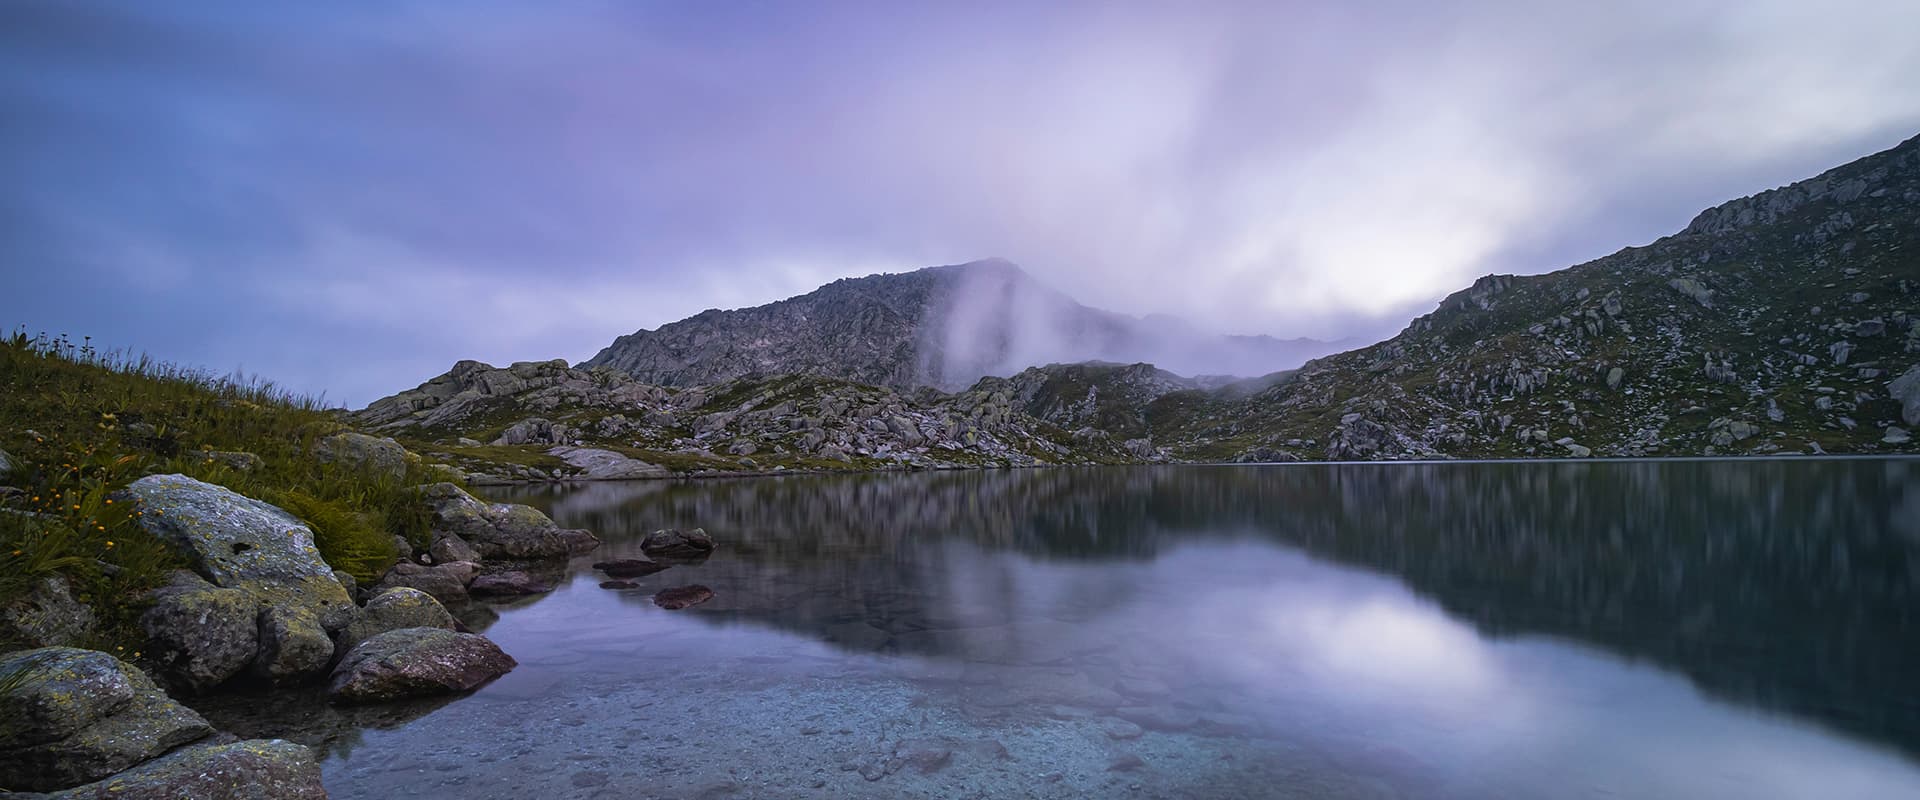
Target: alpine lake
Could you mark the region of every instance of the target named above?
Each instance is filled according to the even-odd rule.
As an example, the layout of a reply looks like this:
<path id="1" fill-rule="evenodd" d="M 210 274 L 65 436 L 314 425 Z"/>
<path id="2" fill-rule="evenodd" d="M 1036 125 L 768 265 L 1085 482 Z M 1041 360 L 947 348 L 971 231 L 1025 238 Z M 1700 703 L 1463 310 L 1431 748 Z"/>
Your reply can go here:
<path id="1" fill-rule="evenodd" d="M 324 749 L 324 782 L 334 798 L 1741 798 L 1920 798 L 1920 459 L 1788 459 L 1067 468 L 576 484 L 492 490 L 490 499 L 529 503 L 604 540 L 598 552 L 569 564 L 552 594 L 455 610 L 520 661 L 515 671 L 461 699 L 367 709 L 336 709 L 313 697 L 266 695 L 204 702 L 214 724 L 245 736 L 282 736 Z M 606 588 L 593 562 L 635 556 L 649 531 L 702 526 L 720 543 L 713 555 Z M 712 596 L 682 609 L 655 603 L 659 592 L 696 585 Z"/>

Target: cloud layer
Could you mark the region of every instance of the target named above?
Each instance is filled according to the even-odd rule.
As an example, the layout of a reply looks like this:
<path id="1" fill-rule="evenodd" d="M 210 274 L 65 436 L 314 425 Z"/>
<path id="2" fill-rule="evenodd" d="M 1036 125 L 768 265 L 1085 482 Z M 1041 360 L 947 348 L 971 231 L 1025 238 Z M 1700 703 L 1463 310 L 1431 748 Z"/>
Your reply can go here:
<path id="1" fill-rule="evenodd" d="M 1481 273 L 1550 271 L 1679 229 L 1695 211 L 1890 146 L 1920 130 L 1920 7 L 1908 2 L 1681 2 L 1597 4 L 922 4 L 416 4 L 264 10 L 256 4 L 8 4 L 0 13 L 0 245 L 7 282 L 0 321 L 108 340 L 218 369 L 243 367 L 354 405 L 440 372 L 455 359 L 585 358 L 616 335 L 700 311 L 777 300 L 834 278 L 1003 255 L 1084 302 L 1126 312 L 1180 314 L 1215 332 L 1380 337 Z"/>

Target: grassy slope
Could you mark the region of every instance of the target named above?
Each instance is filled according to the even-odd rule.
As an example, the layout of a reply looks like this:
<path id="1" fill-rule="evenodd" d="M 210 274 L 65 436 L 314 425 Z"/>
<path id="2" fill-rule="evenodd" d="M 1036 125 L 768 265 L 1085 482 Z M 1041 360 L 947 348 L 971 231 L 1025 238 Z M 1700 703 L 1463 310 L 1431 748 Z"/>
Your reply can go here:
<path id="1" fill-rule="evenodd" d="M 365 580 L 381 572 L 395 560 L 392 535 L 417 536 L 425 525 L 407 502 L 406 487 L 431 479 L 420 469 L 398 481 L 317 464 L 310 456 L 314 440 L 348 427 L 316 402 L 263 383 L 216 377 L 167 365 L 106 355 L 61 339 L 33 339 L 17 334 L 0 342 L 0 446 L 18 463 L 0 484 L 21 489 L 0 514 L 0 604 L 13 600 L 47 574 L 63 574 L 104 619 L 101 644 L 139 641 L 132 628 L 142 594 L 184 563 L 165 546 L 136 529 L 135 511 L 113 494 L 144 474 L 181 473 L 275 504 L 309 522 L 326 561 Z M 260 468 L 246 472 L 198 454 L 202 450 L 251 452 L 261 458 Z"/>

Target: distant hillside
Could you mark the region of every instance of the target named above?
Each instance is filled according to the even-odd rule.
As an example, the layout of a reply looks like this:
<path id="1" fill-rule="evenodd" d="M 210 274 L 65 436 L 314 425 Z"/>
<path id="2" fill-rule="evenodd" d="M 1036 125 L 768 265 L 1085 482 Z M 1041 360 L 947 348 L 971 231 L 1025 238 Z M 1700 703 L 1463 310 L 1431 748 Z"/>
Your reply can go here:
<path id="1" fill-rule="evenodd" d="M 1920 137 L 1804 181 L 1708 209 L 1677 235 L 1544 276 L 1484 276 L 1384 343 L 1316 360 L 1276 386 L 1239 401 L 1191 392 L 1162 396 L 1149 411 L 1155 443 L 1174 445 L 1176 455 L 1197 459 L 1248 457 L 1335 459 L 1760 454 L 1775 452 L 1912 452 L 1920 408 Z"/>
<path id="2" fill-rule="evenodd" d="M 681 321 L 620 337 L 580 367 L 612 367 L 644 383 L 666 386 L 695 386 L 742 378 L 799 373 L 902 389 L 926 385 L 956 391 L 987 375 L 1010 375 L 1030 366 L 1084 361 L 1149 362 L 1188 374 L 1258 375 L 1293 367 L 1338 346 L 1307 339 L 1280 340 L 1264 336 L 1215 336 L 1168 317 L 1137 318 L 1088 307 L 1037 281 L 1009 261 L 992 260 L 836 281 L 808 294 L 757 307 L 727 311 L 711 310 Z"/>

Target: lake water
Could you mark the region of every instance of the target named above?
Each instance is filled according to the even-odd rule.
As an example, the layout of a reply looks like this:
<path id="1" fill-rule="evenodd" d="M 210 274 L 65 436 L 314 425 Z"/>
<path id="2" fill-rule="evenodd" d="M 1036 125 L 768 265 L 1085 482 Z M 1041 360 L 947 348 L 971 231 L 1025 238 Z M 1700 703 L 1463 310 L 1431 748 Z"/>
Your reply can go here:
<path id="1" fill-rule="evenodd" d="M 522 664 L 475 695 L 447 703 L 348 712 L 291 704 L 226 724 L 325 745 L 325 782 L 335 798 L 805 797 L 1920 798 L 1920 460 L 1774 460 L 1738 461 L 1099 468 L 598 484 L 508 493 L 606 541 L 551 595 L 464 613 Z M 632 554 L 654 528 L 703 526 L 722 543 L 712 558 L 637 579 L 638 589 L 602 589 L 592 561 Z M 655 592 L 697 583 L 714 597 L 682 611 L 658 607 Z"/>

